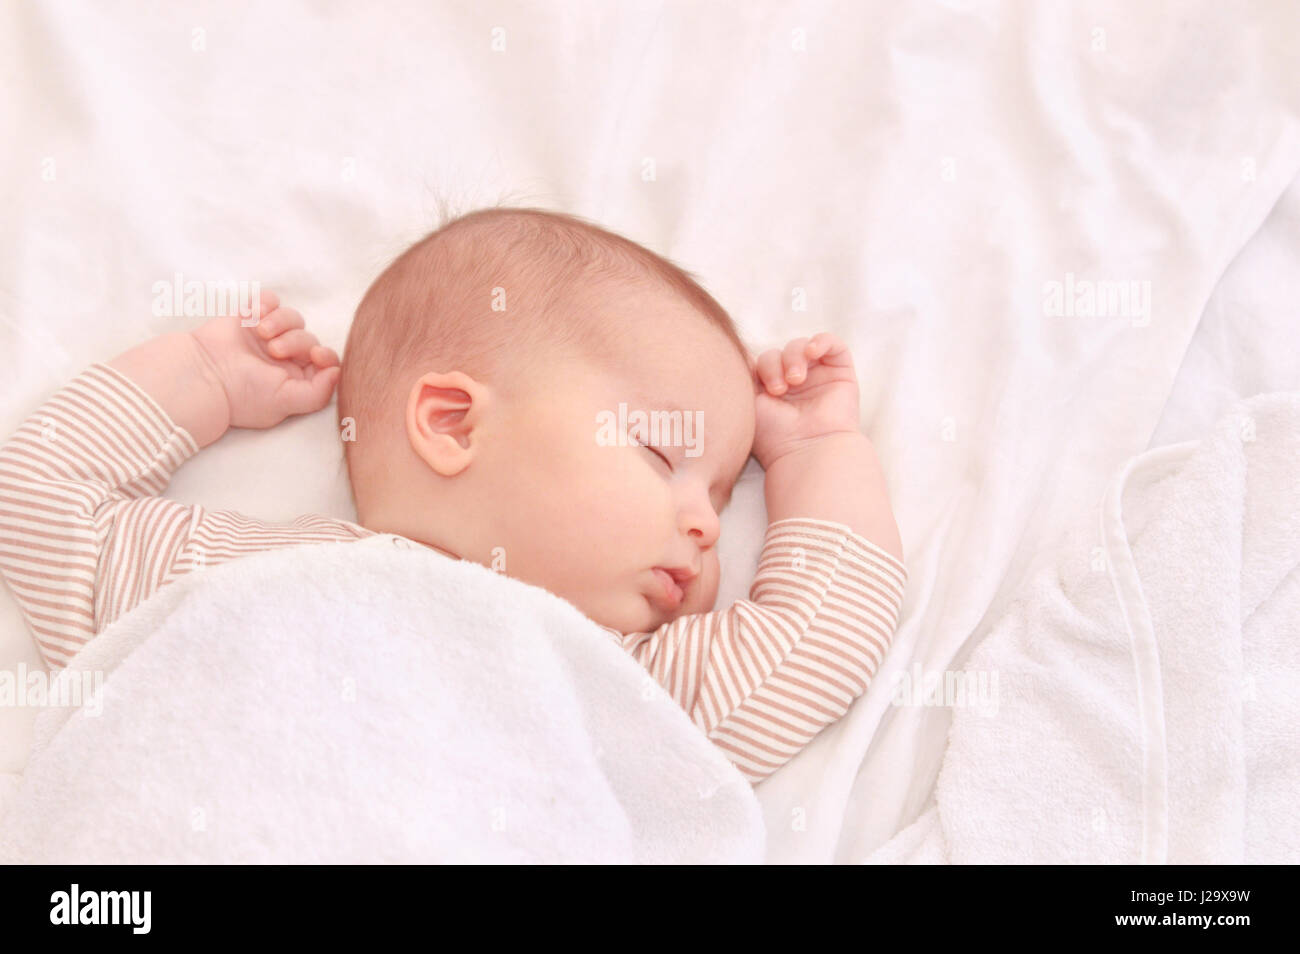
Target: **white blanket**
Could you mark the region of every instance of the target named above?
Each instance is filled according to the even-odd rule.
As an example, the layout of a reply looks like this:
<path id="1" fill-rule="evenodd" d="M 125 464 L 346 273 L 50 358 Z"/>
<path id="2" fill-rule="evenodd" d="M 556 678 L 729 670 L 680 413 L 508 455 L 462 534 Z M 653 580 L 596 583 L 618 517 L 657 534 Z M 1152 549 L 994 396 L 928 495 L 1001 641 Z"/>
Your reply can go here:
<path id="1" fill-rule="evenodd" d="M 546 591 L 385 535 L 356 543 L 297 547 L 235 561 L 184 577 L 111 627 L 59 677 L 76 680 L 85 670 L 106 672 L 101 692 L 77 708 L 47 708 L 38 718 L 31 762 L 0 823 L 0 862 L 71 863 L 338 862 L 759 862 L 765 849 L 761 813 L 752 788 L 658 684 L 606 633 L 567 603 Z"/>
<path id="2" fill-rule="evenodd" d="M 1222 417 L 1207 438 L 1149 451 L 1131 460 L 1111 484 L 1100 507 L 1100 536 L 1073 533 L 1056 549 L 969 660 L 967 671 L 997 675 L 996 692 L 957 707 L 933 807 L 871 857 L 875 862 L 1034 863 L 1300 863 L 1300 731 L 1300 485 L 1300 391 L 1258 395 Z"/>
<path id="3" fill-rule="evenodd" d="M 150 317 L 154 281 L 256 278 L 299 306 L 328 344 L 340 348 L 360 294 L 392 256 L 435 224 L 442 199 L 461 209 L 502 199 L 584 214 L 666 254 L 700 276 L 758 347 L 828 328 L 851 344 L 862 383 L 863 425 L 880 451 L 911 571 L 901 628 L 877 682 L 840 722 L 759 787 L 773 861 L 860 861 L 916 818 L 932 797 L 950 726 L 946 709 L 891 707 L 890 681 L 898 671 L 958 669 L 1025 585 L 1029 563 L 1097 501 L 1116 467 L 1147 448 L 1163 418 L 1174 441 L 1199 435 L 1210 403 L 1279 388 L 1297 369 L 1293 322 L 1275 306 L 1262 321 L 1240 296 L 1224 300 L 1177 402 L 1173 386 L 1215 285 L 1300 169 L 1300 75 L 1291 38 L 1300 33 L 1300 5 L 1269 0 L 1189 0 L 1180 4 L 972 2 L 701 4 L 570 2 L 328 7 L 299 0 L 243 5 L 66 2 L 1 9 L 0 50 L 22 79 L 0 90 L 0 132 L 19 147 L 0 154 L 0 350 L 10 361 L 0 387 L 0 422 L 10 429 L 83 366 L 187 322 Z M 234 432 L 184 467 L 169 491 L 178 499 L 277 520 L 312 512 L 353 519 L 333 421 L 327 412 L 264 433 Z M 721 605 L 745 595 L 765 528 L 761 470 L 751 464 L 723 520 Z M 1067 279 L 1150 282 L 1150 320 L 1045 316 L 1043 285 Z M 1247 283 L 1271 306 L 1296 302 L 1294 223 Z M 0 709 L 0 769 L 22 771 L 35 710 Z M 0 656 L 6 669 L 38 658 L 8 593 L 0 595 Z"/>

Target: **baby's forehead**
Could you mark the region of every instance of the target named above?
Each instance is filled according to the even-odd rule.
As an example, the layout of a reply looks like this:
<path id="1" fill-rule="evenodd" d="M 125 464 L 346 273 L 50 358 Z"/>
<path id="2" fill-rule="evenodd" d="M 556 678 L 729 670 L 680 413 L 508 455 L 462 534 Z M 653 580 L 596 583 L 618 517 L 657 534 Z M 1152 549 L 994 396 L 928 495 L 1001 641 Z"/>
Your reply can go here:
<path id="1" fill-rule="evenodd" d="M 671 289 L 645 286 L 638 283 L 624 283 L 605 287 L 596 293 L 595 312 L 621 356 L 631 364 L 642 367 L 652 361 L 668 374 L 679 368 L 722 357 L 733 357 L 743 369 L 745 359 L 736 347 L 707 316 L 703 314 L 689 301 Z"/>
<path id="2" fill-rule="evenodd" d="M 628 409 L 690 418 L 704 436 L 706 457 L 722 464 L 733 459 L 743 463 L 752 445 L 755 424 L 753 389 L 744 359 L 724 337 L 719 345 L 703 333 L 699 342 L 678 341 L 665 352 L 654 353 L 657 348 L 647 348 L 641 353 L 630 351 L 631 361 L 624 362 L 610 380 L 613 386 L 607 394 L 621 402 L 626 401 Z"/>

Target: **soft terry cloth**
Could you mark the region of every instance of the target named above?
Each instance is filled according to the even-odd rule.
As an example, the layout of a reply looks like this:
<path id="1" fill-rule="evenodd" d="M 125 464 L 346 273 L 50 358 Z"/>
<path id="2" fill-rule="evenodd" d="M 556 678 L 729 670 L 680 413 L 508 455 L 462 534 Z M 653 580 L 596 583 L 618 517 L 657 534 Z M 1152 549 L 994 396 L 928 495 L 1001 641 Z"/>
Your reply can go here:
<path id="1" fill-rule="evenodd" d="M 1120 464 L 1151 446 L 1198 437 L 1210 422 L 1170 397 L 1194 334 L 1205 338 L 1186 390 L 1217 401 L 1294 387 L 1300 378 L 1259 380 L 1264 353 L 1280 368 L 1295 335 L 1286 321 L 1245 313 L 1243 302 L 1293 303 L 1294 256 L 1277 256 L 1249 276 L 1268 298 L 1221 297 L 1222 322 L 1196 332 L 1215 286 L 1300 170 L 1300 4 L 1250 0 L 932 3 L 643 3 L 323 4 L 307 0 L 197 5 L 69 0 L 0 7 L 0 47 L 22 80 L 0 90 L 5 230 L 0 230 L 1 350 L 10 358 L 0 388 L 0 415 L 6 432 L 79 369 L 189 321 L 151 315 L 154 281 L 256 279 L 302 310 L 325 343 L 340 348 L 357 301 L 393 256 L 434 227 L 444 197 L 456 212 L 499 200 L 571 211 L 620 231 L 698 274 L 757 348 L 828 329 L 850 344 L 862 387 L 862 425 L 878 448 L 911 574 L 899 629 L 870 691 L 760 787 L 773 861 L 860 861 L 913 821 L 931 800 L 951 721 L 948 709 L 890 706 L 893 673 L 959 667 L 1029 582 L 1030 563 L 1096 502 Z M 322 412 L 265 432 L 234 432 L 181 469 L 169 491 L 177 500 L 279 521 L 307 512 L 354 520 L 333 415 Z M 761 469 L 753 462 L 723 517 L 721 606 L 746 597 L 766 527 Z M 1044 284 L 1069 280 L 1150 282 L 1150 320 L 1044 315 Z M 0 590 L 0 655 L 6 668 L 40 659 L 9 594 Z M 0 709 L 0 769 L 25 766 L 33 709 Z M 1169 437 L 1152 444 L 1157 424 L 1174 408 Z M 1277 247 L 1295 249 L 1294 228 Z"/>
<path id="2" fill-rule="evenodd" d="M 937 803 L 870 860 L 975 863 L 1295 863 L 1300 861 L 1300 825 L 1293 796 L 1300 790 L 1300 704 L 1295 693 L 1300 663 L 1300 392 L 1275 392 L 1241 402 L 1204 439 L 1152 450 L 1131 460 L 1115 479 L 1102 503 L 1100 543 L 1077 536 L 1055 554 L 971 658 L 967 671 L 997 673 L 999 690 L 990 705 L 957 707 L 937 790 Z"/>
<path id="3" fill-rule="evenodd" d="M 764 854 L 763 820 L 752 788 L 650 676 L 596 624 L 555 595 L 471 563 L 447 558 L 387 534 L 363 541 L 275 550 L 190 574 L 112 625 L 58 677 L 104 669 L 101 706 L 42 711 L 28 768 L 0 823 L 0 860 L 7 863 L 314 862 L 758 862 Z"/>

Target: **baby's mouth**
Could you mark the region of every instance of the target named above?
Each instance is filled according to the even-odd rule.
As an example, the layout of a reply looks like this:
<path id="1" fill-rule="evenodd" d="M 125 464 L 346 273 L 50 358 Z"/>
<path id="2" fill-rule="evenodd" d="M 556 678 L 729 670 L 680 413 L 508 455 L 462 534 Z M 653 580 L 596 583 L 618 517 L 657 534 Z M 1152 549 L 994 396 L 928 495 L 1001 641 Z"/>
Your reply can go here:
<path id="1" fill-rule="evenodd" d="M 656 603 L 667 610 L 675 610 L 681 606 L 694 576 L 690 571 L 660 567 L 654 567 L 652 571 L 656 579 L 657 584 L 653 598 Z"/>

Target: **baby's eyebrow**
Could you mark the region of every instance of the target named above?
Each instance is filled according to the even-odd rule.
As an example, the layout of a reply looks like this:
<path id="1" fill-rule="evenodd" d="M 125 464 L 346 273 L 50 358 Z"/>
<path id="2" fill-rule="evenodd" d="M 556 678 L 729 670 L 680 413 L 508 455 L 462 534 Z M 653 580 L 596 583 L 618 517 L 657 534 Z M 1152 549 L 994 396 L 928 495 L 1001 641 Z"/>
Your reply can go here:
<path id="1" fill-rule="evenodd" d="M 662 401 L 657 399 L 649 392 L 637 389 L 632 392 L 633 406 L 653 411 L 668 412 L 676 412 L 684 415 L 688 412 L 675 401 Z"/>

